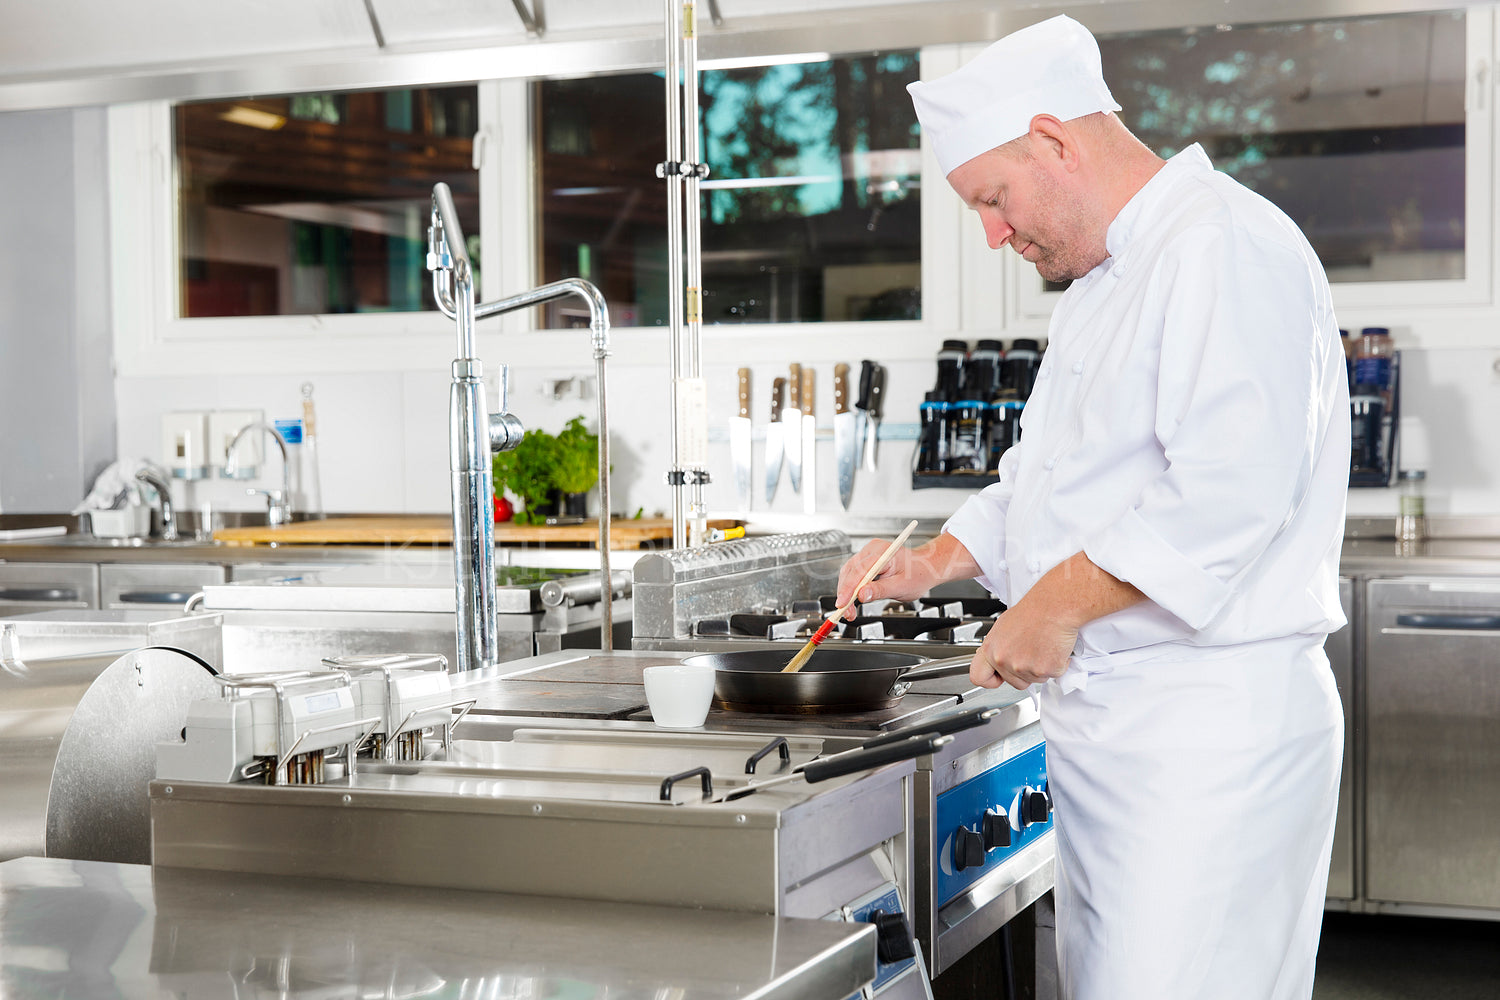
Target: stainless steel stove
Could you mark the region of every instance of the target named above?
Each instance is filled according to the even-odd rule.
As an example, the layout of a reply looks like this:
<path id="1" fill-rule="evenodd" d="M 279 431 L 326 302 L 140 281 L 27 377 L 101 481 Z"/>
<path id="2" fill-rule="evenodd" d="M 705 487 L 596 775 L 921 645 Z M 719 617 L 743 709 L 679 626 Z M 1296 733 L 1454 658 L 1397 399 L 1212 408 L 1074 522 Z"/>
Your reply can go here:
<path id="1" fill-rule="evenodd" d="M 1054 846 L 1043 743 L 1035 707 L 1027 696 L 1008 688 L 990 692 L 956 678 L 917 683 L 895 708 L 842 715 L 769 715 L 713 710 L 705 729 L 791 733 L 879 733 L 920 724 L 957 707 L 992 704 L 1005 709 L 1005 723 L 964 732 L 940 753 L 917 760 L 913 841 L 917 868 L 913 901 L 917 930 L 932 976 L 937 976 L 1052 887 Z M 834 608 L 838 571 L 851 554 L 849 539 L 839 531 L 748 538 L 699 549 L 652 553 L 635 564 L 633 618 L 635 651 L 661 654 L 799 647 Z M 857 607 L 857 617 L 824 641 L 825 648 L 866 648 L 944 657 L 975 651 L 1005 606 L 988 597 L 933 597 L 911 602 L 875 602 Z M 619 718 L 650 720 L 643 709 Z"/>
<path id="2" fill-rule="evenodd" d="M 851 553 L 847 537 L 835 530 L 805 534 L 748 539 L 718 546 L 710 562 L 697 550 L 658 553 L 643 557 L 636 567 L 634 649 L 722 651 L 803 644 L 837 606 L 835 593 L 838 569 Z M 861 646 L 938 657 L 976 650 L 1005 606 L 994 597 L 932 596 L 910 601 L 880 600 L 855 605 L 855 619 L 839 622 L 824 643 L 830 648 Z"/>

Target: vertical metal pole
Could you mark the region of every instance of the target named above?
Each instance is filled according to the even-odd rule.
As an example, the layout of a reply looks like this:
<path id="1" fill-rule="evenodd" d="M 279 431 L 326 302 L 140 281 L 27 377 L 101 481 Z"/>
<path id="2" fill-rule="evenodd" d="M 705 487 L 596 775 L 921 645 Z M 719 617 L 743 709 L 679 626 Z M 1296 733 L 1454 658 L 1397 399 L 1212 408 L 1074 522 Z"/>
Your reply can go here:
<path id="1" fill-rule="evenodd" d="M 696 17 L 694 0 L 683 0 L 683 117 L 684 159 L 695 168 L 684 180 L 684 205 L 686 233 L 687 361 L 688 377 L 696 379 L 702 376 L 701 349 L 702 295 L 700 178 L 696 167 L 703 162 L 699 130 L 700 123 L 696 53 Z M 707 543 L 707 514 L 702 478 L 695 475 L 691 484 L 689 537 L 692 545 Z"/>
<path id="2" fill-rule="evenodd" d="M 683 273 L 682 250 L 683 179 L 677 169 L 682 160 L 681 69 L 679 61 L 681 26 L 679 0 L 665 0 L 666 185 L 667 191 L 669 338 L 671 361 L 671 474 L 677 476 L 683 473 L 679 442 L 681 405 L 679 379 L 683 377 Z M 671 486 L 673 499 L 672 518 L 673 548 L 683 548 L 686 543 L 686 517 L 683 485 L 674 481 Z"/>

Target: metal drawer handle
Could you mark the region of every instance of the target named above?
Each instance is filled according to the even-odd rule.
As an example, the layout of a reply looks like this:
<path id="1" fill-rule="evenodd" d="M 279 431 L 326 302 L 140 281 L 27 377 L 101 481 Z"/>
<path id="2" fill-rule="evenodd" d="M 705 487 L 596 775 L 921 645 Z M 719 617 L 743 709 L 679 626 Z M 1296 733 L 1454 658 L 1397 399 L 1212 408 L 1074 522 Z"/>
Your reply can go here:
<path id="1" fill-rule="evenodd" d="M 1500 615 L 1492 614 L 1406 613 L 1397 615 L 1396 622 L 1398 626 L 1421 629 L 1480 630 L 1500 630 Z"/>
<path id="2" fill-rule="evenodd" d="M 71 589 L 41 587 L 43 588 L 12 588 L 0 589 L 0 599 L 6 600 L 38 602 L 76 601 L 80 599 L 77 591 Z"/>
<path id="3" fill-rule="evenodd" d="M 155 604 L 183 604 L 194 594 L 184 591 L 132 591 L 119 593 L 116 600 L 122 603 Z"/>

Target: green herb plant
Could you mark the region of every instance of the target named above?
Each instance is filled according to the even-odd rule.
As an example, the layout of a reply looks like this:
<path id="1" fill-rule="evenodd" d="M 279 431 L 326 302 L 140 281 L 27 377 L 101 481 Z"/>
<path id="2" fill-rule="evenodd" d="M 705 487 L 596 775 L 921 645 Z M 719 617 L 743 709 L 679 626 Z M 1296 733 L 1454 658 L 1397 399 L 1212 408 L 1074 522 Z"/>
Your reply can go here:
<path id="1" fill-rule="evenodd" d="M 555 487 L 552 479 L 559 449 L 557 438 L 544 430 L 527 430 L 517 448 L 494 454 L 492 464 L 496 492 L 504 489 L 520 497 L 525 509 L 516 512 L 513 520 L 518 524 L 544 523 L 545 515 L 536 513 L 537 508 L 549 503 Z"/>
<path id="2" fill-rule="evenodd" d="M 565 493 L 586 493 L 598 482 L 598 435 L 589 432 L 584 425 L 582 417 L 576 417 L 569 421 L 556 438 L 559 448 L 553 479 L 555 487 Z"/>
<path id="3" fill-rule="evenodd" d="M 592 488 L 598 480 L 598 437 L 587 430 L 581 416 L 572 419 L 557 436 L 540 429 L 527 430 L 519 445 L 513 450 L 496 453 L 491 460 L 496 494 L 505 489 L 523 499 L 524 508 L 513 515 L 516 524 L 542 524 L 546 519 L 537 509 L 553 502 L 556 493 L 583 493 Z"/>

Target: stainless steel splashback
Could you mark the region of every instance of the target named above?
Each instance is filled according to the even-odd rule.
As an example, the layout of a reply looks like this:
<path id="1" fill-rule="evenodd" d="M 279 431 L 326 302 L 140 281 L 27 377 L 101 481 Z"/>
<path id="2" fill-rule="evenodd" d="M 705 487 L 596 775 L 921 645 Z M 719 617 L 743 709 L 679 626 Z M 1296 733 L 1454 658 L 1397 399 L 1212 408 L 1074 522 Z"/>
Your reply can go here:
<path id="1" fill-rule="evenodd" d="M 705 617 L 834 592 L 840 567 L 851 553 L 850 539 L 842 531 L 831 530 L 755 537 L 691 549 L 666 551 L 642 556 L 634 567 L 634 636 L 642 640 L 689 637 L 693 622 Z"/>

